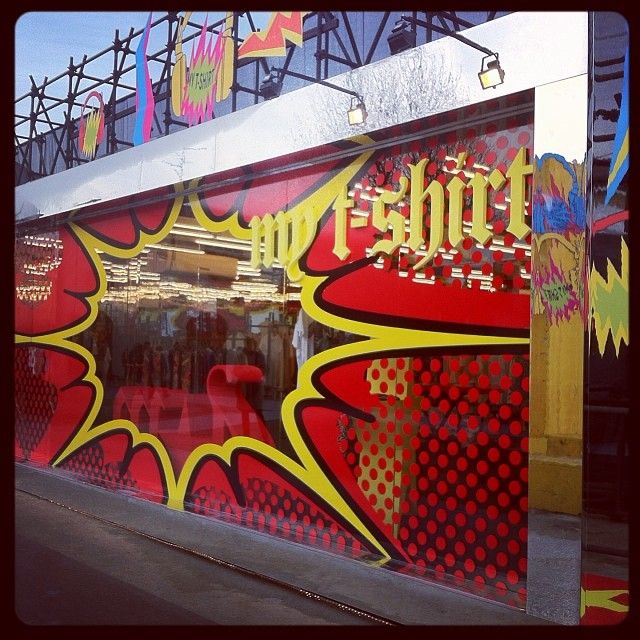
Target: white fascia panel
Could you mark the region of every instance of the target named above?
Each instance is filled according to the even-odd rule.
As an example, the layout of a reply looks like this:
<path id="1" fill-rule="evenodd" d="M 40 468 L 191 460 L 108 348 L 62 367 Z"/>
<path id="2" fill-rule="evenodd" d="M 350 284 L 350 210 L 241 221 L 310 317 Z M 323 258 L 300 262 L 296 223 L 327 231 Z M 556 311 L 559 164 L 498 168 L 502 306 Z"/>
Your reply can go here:
<path id="1" fill-rule="evenodd" d="M 349 126 L 346 115 L 351 96 L 318 84 L 313 84 L 236 112 L 15 188 L 15 215 L 17 221 L 44 217 L 205 176 L 248 164 L 266 160 L 517 92 L 585 74 L 587 70 L 588 46 L 588 12 L 542 12 L 516 12 L 461 32 L 468 38 L 498 53 L 506 75 L 504 83 L 495 89 L 483 90 L 477 77 L 484 53 L 451 37 L 446 37 L 331 78 L 330 82 L 356 91 L 363 96 L 369 116 L 363 125 Z"/>

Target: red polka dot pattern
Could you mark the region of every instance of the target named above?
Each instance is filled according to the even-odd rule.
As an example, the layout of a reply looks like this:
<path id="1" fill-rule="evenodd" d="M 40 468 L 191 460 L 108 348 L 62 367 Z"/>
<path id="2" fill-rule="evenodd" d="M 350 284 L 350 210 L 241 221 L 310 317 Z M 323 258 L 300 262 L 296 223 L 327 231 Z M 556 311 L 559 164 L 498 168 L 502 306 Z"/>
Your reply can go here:
<path id="1" fill-rule="evenodd" d="M 90 444 L 80 449 L 61 464 L 60 468 L 82 477 L 84 481 L 109 489 L 137 489 L 138 485 L 128 472 L 120 473 L 120 463 L 105 463 L 103 449 L 99 444 Z"/>
<path id="2" fill-rule="evenodd" d="M 320 547 L 333 552 L 358 558 L 369 550 L 324 512 L 311 502 L 299 496 L 294 496 L 287 490 L 270 481 L 257 478 L 252 478 L 242 483 L 246 501 L 246 507 L 242 507 L 224 493 L 212 486 L 200 487 L 193 491 L 185 500 L 185 508 L 198 514 L 217 517 L 297 542 Z"/>
<path id="3" fill-rule="evenodd" d="M 58 392 L 56 387 L 44 379 L 43 374 L 46 357 L 41 349 L 30 347 L 16 347 L 15 352 L 14 368 L 15 382 L 14 398 L 15 404 L 15 438 L 22 450 L 22 455 L 25 460 L 29 460 L 33 451 L 41 442 L 57 406 L 58 400 Z"/>
<path id="4" fill-rule="evenodd" d="M 403 360 L 409 393 L 403 399 L 391 394 L 378 394 L 382 406 L 372 412 L 376 418 L 372 423 L 356 418 L 345 423 L 346 438 L 342 445 L 345 457 L 364 494 L 378 515 L 380 527 L 392 531 L 416 565 L 495 587 L 503 584 L 508 591 L 524 590 L 526 584 L 527 527 L 527 476 L 528 354 L 433 355 L 424 352 Z M 375 371 L 382 373 L 393 359 L 373 360 L 367 379 L 376 379 Z"/>
<path id="5" fill-rule="evenodd" d="M 185 509 L 204 516 L 214 516 L 226 521 L 237 522 L 241 510 L 234 499 L 229 497 L 225 492 L 214 486 L 203 486 L 190 494 L 186 499 Z"/>

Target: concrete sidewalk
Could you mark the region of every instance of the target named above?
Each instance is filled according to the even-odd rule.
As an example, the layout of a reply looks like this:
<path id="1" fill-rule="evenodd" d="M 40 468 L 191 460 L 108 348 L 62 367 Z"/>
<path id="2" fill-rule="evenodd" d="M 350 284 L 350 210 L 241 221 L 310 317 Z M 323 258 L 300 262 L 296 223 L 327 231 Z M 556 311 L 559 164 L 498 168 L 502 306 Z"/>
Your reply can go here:
<path id="1" fill-rule="evenodd" d="M 430 583 L 422 579 L 401 574 L 376 566 L 287 541 L 231 524 L 179 511 L 71 480 L 57 472 L 15 464 L 15 490 L 43 498 L 129 529 L 266 576 L 405 625 L 550 625 L 549 621 L 528 615 L 519 610 Z M 177 561 L 181 550 L 176 549 L 176 572 L 184 563 Z M 140 535 L 141 542 L 149 540 Z"/>

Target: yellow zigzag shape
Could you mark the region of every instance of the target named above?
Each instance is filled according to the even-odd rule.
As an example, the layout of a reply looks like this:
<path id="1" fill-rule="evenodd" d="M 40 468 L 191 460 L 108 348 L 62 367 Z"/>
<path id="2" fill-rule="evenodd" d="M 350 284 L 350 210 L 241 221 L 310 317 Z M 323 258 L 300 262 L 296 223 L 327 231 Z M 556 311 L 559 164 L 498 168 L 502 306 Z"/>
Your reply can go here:
<path id="1" fill-rule="evenodd" d="M 86 120 L 86 126 L 84 139 L 82 149 L 83 154 L 89 158 L 93 158 L 96 152 L 97 146 L 97 140 L 100 123 L 102 115 L 98 110 L 93 110 L 88 116 Z"/>
<path id="2" fill-rule="evenodd" d="M 628 262 L 628 247 L 623 238 L 621 238 L 621 271 L 619 275 L 610 260 L 607 260 L 607 279 L 603 278 L 597 270 L 592 266 L 590 277 L 590 298 L 591 314 L 595 321 L 595 328 L 599 352 L 603 356 L 609 332 L 611 333 L 616 351 L 618 356 L 621 340 L 629 345 L 629 285 Z"/>
<path id="3" fill-rule="evenodd" d="M 616 602 L 613 598 L 623 594 L 629 594 L 628 590 L 621 589 L 613 590 L 586 590 L 581 587 L 581 617 L 583 617 L 587 607 L 595 607 L 604 608 L 615 612 L 624 613 L 629 611 L 629 606 Z"/>
<path id="4" fill-rule="evenodd" d="M 250 32 L 238 49 L 238 59 L 253 57 L 282 56 L 286 54 L 286 44 L 288 40 L 298 46 L 303 45 L 303 18 L 309 12 L 283 11 L 273 11 L 267 26 L 263 31 Z"/>

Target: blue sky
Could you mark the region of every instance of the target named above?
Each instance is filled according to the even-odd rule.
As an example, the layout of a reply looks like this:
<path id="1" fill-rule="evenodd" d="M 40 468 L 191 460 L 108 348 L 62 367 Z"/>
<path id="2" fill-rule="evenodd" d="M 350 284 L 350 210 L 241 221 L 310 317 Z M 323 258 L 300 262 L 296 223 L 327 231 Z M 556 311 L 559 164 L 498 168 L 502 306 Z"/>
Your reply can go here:
<path id="1" fill-rule="evenodd" d="M 116 29 L 120 29 L 121 34 L 126 34 L 131 26 L 137 29 L 143 27 L 148 16 L 148 12 L 43 12 L 39 11 L 22 14 L 15 24 L 15 97 L 19 97 L 30 89 L 29 73 L 38 84 L 47 76 L 52 78 L 67 70 L 70 56 L 79 61 L 85 53 L 90 56 L 107 47 L 112 43 Z"/>
<path id="2" fill-rule="evenodd" d="M 51 78 L 60 74 L 68 68 L 70 55 L 74 57 L 74 61 L 80 61 L 84 53 L 90 56 L 106 48 L 112 44 L 116 28 L 120 30 L 121 37 L 127 34 L 132 26 L 137 30 L 143 28 L 146 23 L 148 12 L 91 12 L 57 11 L 51 12 L 33 11 L 21 15 L 15 25 L 15 98 L 23 95 L 30 90 L 29 73 L 38 84 L 47 76 Z M 258 28 L 263 28 L 269 16 L 263 12 L 262 14 L 252 14 Z M 224 13 L 213 11 L 207 15 L 210 23 L 223 17 Z M 192 19 L 197 22 L 204 21 L 207 14 L 203 12 L 194 12 Z M 111 60 L 105 55 L 106 75 L 110 72 Z M 156 48 L 151 40 L 148 51 L 152 52 L 160 48 L 162 43 Z M 164 12 L 154 12 L 153 19 L 161 17 Z"/>
<path id="3" fill-rule="evenodd" d="M 50 80 L 67 71 L 71 55 L 77 65 L 85 54 L 90 57 L 111 46 L 117 28 L 122 38 L 128 34 L 131 27 L 136 31 L 141 30 L 146 24 L 149 12 L 31 11 L 20 16 L 14 26 L 15 50 L 14 70 L 15 84 L 14 99 L 20 98 L 29 92 L 31 86 L 29 75 L 33 76 L 36 84 L 41 84 L 45 76 Z M 113 57 L 110 53 L 86 65 L 85 72 L 99 78 L 106 77 L 112 73 Z M 151 31 L 147 53 L 159 52 L 166 44 L 167 31 L 164 25 Z M 224 11 L 194 12 L 190 19 L 201 25 L 206 18 L 210 24 L 224 17 Z M 63 78 L 47 88 L 49 95 L 61 98 L 67 96 L 68 78 Z M 266 27 L 271 12 L 251 12 L 257 30 Z M 16 113 L 27 116 L 30 111 L 30 99 L 26 98 L 16 103 Z M 64 122 L 64 105 L 50 110 L 49 115 L 54 122 Z M 240 19 L 240 36 L 244 37 L 249 30 L 247 19 Z M 135 85 L 135 75 L 133 71 L 121 78 L 126 84 Z M 16 131 L 25 136 L 29 124 L 21 124 Z M 161 17 L 165 12 L 153 12 L 153 21 Z M 117 94 L 118 98 L 131 92 L 122 88 Z M 193 44 L 187 44 L 184 52 L 189 55 Z M 139 41 L 138 36 L 131 44 L 134 51 Z M 46 130 L 46 125 L 37 123 L 38 130 Z M 80 89 L 93 82 L 86 79 Z M 151 67 L 152 79 L 155 71 Z"/>

